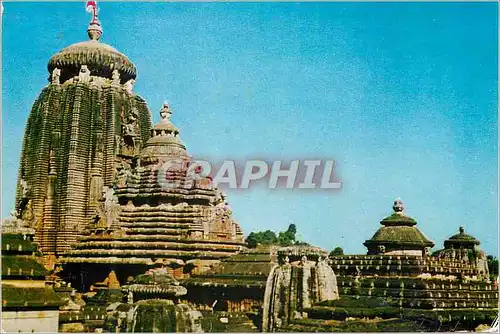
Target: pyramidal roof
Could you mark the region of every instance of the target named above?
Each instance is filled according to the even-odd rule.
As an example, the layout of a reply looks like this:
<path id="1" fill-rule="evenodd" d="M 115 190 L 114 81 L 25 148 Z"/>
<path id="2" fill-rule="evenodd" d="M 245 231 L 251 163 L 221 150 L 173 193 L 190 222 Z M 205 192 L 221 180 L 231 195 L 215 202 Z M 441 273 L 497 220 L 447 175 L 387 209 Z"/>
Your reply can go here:
<path id="1" fill-rule="evenodd" d="M 416 226 L 417 222 L 413 218 L 409 217 L 404 214 L 404 203 L 399 199 L 395 199 L 393 207 L 394 213 L 391 215 L 383 219 L 380 223 L 382 227 L 378 229 L 371 239 L 365 241 L 364 245 L 372 252 L 381 247 L 382 246 L 387 250 L 396 250 L 400 249 L 409 250 L 421 250 L 426 247 L 433 247 L 434 243 L 425 236 Z"/>

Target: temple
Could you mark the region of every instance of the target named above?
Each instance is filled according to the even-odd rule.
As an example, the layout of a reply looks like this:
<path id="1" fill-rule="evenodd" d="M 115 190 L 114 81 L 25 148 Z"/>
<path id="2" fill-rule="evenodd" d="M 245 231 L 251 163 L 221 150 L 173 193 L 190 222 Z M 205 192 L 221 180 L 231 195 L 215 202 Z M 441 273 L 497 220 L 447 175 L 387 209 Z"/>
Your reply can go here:
<path id="1" fill-rule="evenodd" d="M 232 217 L 232 212 L 225 195 L 213 186 L 209 178 L 189 179 L 187 171 L 190 167 L 191 159 L 179 137 L 179 130 L 170 122 L 171 108 L 165 103 L 160 112 L 162 120 L 151 129 L 151 136 L 137 156 L 137 165 L 132 168 L 121 166 L 114 189 L 108 189 L 95 217 L 84 234 L 72 249 L 62 255 L 60 262 L 64 264 L 69 275 L 79 279 L 75 284 L 88 287 L 89 282 L 104 280 L 112 267 L 120 281 L 124 283 L 129 276 L 140 274 L 152 267 L 162 266 L 168 269 L 170 275 L 178 279 L 187 277 L 192 273 L 200 273 L 208 270 L 220 259 L 237 253 L 244 246 L 242 230 Z M 166 170 L 162 168 L 167 163 L 171 163 L 173 168 Z M 174 183 L 176 187 L 168 187 Z"/>
<path id="2" fill-rule="evenodd" d="M 134 64 L 124 55 L 100 41 L 102 30 L 98 21 L 93 20 L 88 29 L 89 40 L 71 45 L 52 56 L 48 63 L 49 83 L 42 91 L 33 106 L 27 122 L 22 148 L 16 197 L 16 214 L 36 230 L 35 238 L 45 257 L 58 255 L 70 249 L 79 236 L 88 226 L 96 212 L 104 187 L 111 187 L 117 176 L 118 166 L 135 164 L 140 149 L 150 136 L 151 120 L 150 112 L 144 100 L 132 91 L 137 73 Z"/>
<path id="3" fill-rule="evenodd" d="M 48 62 L 49 81 L 33 105 L 27 121 L 21 155 L 14 216 L 2 223 L 2 327 L 7 331 L 60 332 L 130 332 L 381 331 L 470 330 L 492 321 L 498 312 L 498 291 L 478 239 L 465 233 L 464 227 L 444 242 L 444 248 L 433 252 L 434 243 L 417 226 L 416 220 L 406 215 L 401 199 L 394 200 L 392 214 L 380 221 L 381 227 L 365 242 L 366 254 L 329 256 L 325 250 L 312 245 L 292 243 L 284 247 L 277 244 L 247 245 L 226 196 L 196 164 L 181 139 L 179 128 L 171 122 L 173 110 L 167 102 L 160 107 L 160 121 L 153 126 L 150 110 L 144 100 L 134 92 L 137 68 L 126 56 L 101 41 L 102 29 L 95 1 L 87 1 L 93 16 L 87 31 L 89 40 L 71 45 L 52 56 Z"/>

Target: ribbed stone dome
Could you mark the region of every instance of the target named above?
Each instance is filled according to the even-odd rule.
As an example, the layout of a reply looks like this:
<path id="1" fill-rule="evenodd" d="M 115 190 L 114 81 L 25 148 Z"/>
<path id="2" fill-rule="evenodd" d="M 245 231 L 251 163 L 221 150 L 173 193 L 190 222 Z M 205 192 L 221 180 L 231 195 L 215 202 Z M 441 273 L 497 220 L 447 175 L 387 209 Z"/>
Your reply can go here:
<path id="1" fill-rule="evenodd" d="M 120 75 L 120 82 L 123 83 L 136 78 L 136 69 L 134 64 L 124 55 L 112 47 L 99 41 L 102 34 L 102 29 L 98 19 L 94 17 L 87 30 L 90 40 L 73 44 L 60 51 L 51 57 L 48 64 L 48 69 L 50 74 L 56 68 L 61 69 L 60 77 L 61 83 L 79 74 L 82 65 L 87 65 L 91 75 L 105 77 L 111 79 L 116 68 Z"/>
<path id="2" fill-rule="evenodd" d="M 371 239 L 366 242 L 367 245 L 375 244 L 400 244 L 417 246 L 432 247 L 433 243 L 427 239 L 421 231 L 415 227 L 405 226 L 391 226 L 389 227 L 383 227 L 378 230 Z"/>
<path id="3" fill-rule="evenodd" d="M 403 202 L 399 199 L 395 199 L 393 207 L 394 213 L 384 219 L 379 223 L 384 226 L 378 229 L 371 239 L 365 241 L 364 244 L 368 249 L 369 254 L 378 254 L 386 252 L 403 251 L 422 251 L 427 247 L 433 247 L 434 243 L 427 238 L 416 226 L 417 222 L 412 218 L 405 215 Z"/>
<path id="4" fill-rule="evenodd" d="M 92 75 L 96 75 L 111 78 L 113 70 L 116 69 L 119 71 L 122 83 L 136 78 L 136 70 L 135 66 L 126 56 L 119 52 L 114 48 L 104 43 L 94 40 L 76 43 L 65 48 L 50 58 L 48 65 L 49 72 L 52 73 L 53 69 L 58 68 L 61 70 L 61 81 L 64 81 L 73 76 L 77 75 L 82 65 L 87 65 Z"/>

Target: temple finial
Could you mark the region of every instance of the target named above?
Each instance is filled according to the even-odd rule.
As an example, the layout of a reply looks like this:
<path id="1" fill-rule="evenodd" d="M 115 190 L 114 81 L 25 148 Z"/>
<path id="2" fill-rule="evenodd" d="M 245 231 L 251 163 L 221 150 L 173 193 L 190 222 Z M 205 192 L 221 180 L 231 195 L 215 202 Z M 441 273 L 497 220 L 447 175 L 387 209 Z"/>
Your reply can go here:
<path id="1" fill-rule="evenodd" d="M 404 210 L 404 205 L 403 201 L 399 198 L 397 198 L 394 202 L 393 206 L 393 210 L 397 213 L 402 213 Z"/>
<path id="2" fill-rule="evenodd" d="M 464 227 L 462 224 L 459 228 L 459 232 L 460 234 L 464 234 L 464 230 L 465 232 Z"/>
<path id="3" fill-rule="evenodd" d="M 163 123 L 168 123 L 170 122 L 170 118 L 172 114 L 172 110 L 171 110 L 169 105 L 167 101 L 164 101 L 163 105 L 160 111 L 161 121 Z"/>
<path id="4" fill-rule="evenodd" d="M 102 28 L 99 20 L 97 14 L 98 14 L 97 1 L 92 1 L 92 0 L 86 2 L 86 11 L 92 13 L 92 18 L 87 30 L 89 38 L 92 40 L 99 40 L 102 34 Z"/>

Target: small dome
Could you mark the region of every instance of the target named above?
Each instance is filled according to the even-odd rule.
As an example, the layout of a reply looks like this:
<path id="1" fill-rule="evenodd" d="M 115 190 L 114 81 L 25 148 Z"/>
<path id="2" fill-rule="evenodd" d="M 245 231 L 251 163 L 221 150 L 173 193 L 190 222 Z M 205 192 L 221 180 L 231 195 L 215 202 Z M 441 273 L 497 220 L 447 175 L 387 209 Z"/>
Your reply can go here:
<path id="1" fill-rule="evenodd" d="M 141 275 L 136 276 L 129 284 L 124 286 L 123 289 L 126 293 L 130 292 L 136 294 L 142 294 L 142 297 L 153 297 L 159 298 L 184 296 L 188 290 L 184 287 L 180 286 L 179 282 L 170 276 L 164 268 L 157 268 L 155 269 L 151 269 L 147 272 Z"/>
<path id="2" fill-rule="evenodd" d="M 395 199 L 393 207 L 394 213 L 381 221 L 382 227 L 378 229 L 371 239 L 365 241 L 364 244 L 368 249 L 371 254 L 380 253 L 379 248 L 383 246 L 386 251 L 409 250 L 422 250 L 427 247 L 433 247 L 435 243 L 431 241 L 416 227 L 417 223 L 413 218 L 409 217 L 404 214 L 404 207 L 403 202 L 399 199 Z"/>
<path id="3" fill-rule="evenodd" d="M 91 74 L 108 78 L 112 78 L 113 70 L 118 70 L 121 79 L 121 83 L 124 83 L 131 79 L 136 79 L 136 69 L 134 64 L 124 55 L 112 47 L 99 41 L 102 31 L 98 22 L 92 22 L 88 29 L 90 40 L 73 44 L 63 49 L 51 57 L 48 64 L 48 70 L 50 74 L 56 68 L 61 69 L 61 83 L 78 74 L 82 65 L 86 65 L 89 69 Z"/>
<path id="4" fill-rule="evenodd" d="M 152 128 L 151 133 L 151 137 L 147 142 L 140 155 L 142 159 L 146 161 L 159 159 L 159 160 L 169 157 L 177 157 L 189 159 L 189 156 L 183 143 L 179 137 L 179 131 L 176 126 L 171 123 L 169 119 L 172 113 L 168 103 L 165 102 L 160 112 L 161 121 Z"/>
<path id="5" fill-rule="evenodd" d="M 463 226 L 460 226 L 459 231 L 459 233 L 452 236 L 446 240 L 445 239 L 444 244 L 445 248 L 457 248 L 455 249 L 464 248 L 472 248 L 480 244 L 480 241 L 478 240 L 474 237 L 470 235 L 466 234 Z"/>
<path id="6" fill-rule="evenodd" d="M 388 244 L 392 243 L 397 244 L 410 245 L 427 247 L 431 247 L 435 244 L 433 242 L 429 241 L 421 231 L 415 227 L 405 226 L 399 226 L 397 227 L 383 227 L 378 230 L 373 236 L 370 240 L 366 241 L 366 244 Z"/>

